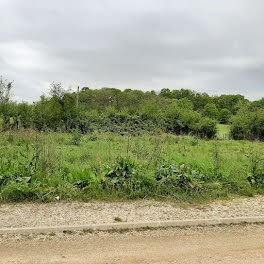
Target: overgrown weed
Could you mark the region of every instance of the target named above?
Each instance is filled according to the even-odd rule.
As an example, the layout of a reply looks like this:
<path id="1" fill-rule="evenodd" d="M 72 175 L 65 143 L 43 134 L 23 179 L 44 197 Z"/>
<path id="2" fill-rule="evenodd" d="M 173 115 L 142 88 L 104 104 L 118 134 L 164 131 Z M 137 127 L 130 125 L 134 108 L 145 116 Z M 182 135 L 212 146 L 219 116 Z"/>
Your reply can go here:
<path id="1" fill-rule="evenodd" d="M 264 144 L 260 142 L 214 140 L 210 141 L 189 137 L 169 135 L 168 134 L 155 136 L 150 135 L 132 136 L 124 136 L 107 133 L 84 135 L 78 144 L 68 144 L 74 139 L 72 135 L 60 133 L 42 133 L 30 130 L 1 133 L 0 142 L 0 201 L 16 202 L 23 201 L 36 201 L 47 202 L 61 200 L 72 200 L 77 199 L 84 200 L 99 199 L 108 200 L 153 198 L 180 202 L 197 203 L 226 198 L 236 195 L 249 196 L 264 193 L 264 165 L 263 160 Z"/>

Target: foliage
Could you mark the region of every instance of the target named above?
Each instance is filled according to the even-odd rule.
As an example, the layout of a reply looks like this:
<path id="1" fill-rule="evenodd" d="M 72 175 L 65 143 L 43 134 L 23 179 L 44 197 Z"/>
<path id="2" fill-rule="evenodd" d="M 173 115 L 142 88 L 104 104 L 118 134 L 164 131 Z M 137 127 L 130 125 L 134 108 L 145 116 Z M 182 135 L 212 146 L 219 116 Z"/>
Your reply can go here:
<path id="1" fill-rule="evenodd" d="M 218 119 L 221 124 L 228 124 L 230 121 L 232 114 L 228 109 L 224 108 L 222 109 L 221 109 L 218 115 Z"/>
<path id="2" fill-rule="evenodd" d="M 216 126 L 217 122 L 216 121 L 209 118 L 201 118 L 197 126 L 197 133 L 200 137 L 204 138 L 211 139 L 215 137 L 217 132 L 217 128 Z"/>
<path id="3" fill-rule="evenodd" d="M 74 145 L 79 146 L 81 142 L 82 135 L 80 131 L 78 129 L 74 129 L 72 132 L 72 139 L 71 143 Z"/>
<path id="4" fill-rule="evenodd" d="M 203 115 L 206 117 L 208 117 L 212 119 L 216 119 L 218 115 L 218 109 L 217 109 L 215 104 L 211 103 L 207 104 L 206 104 L 203 111 Z"/>
<path id="5" fill-rule="evenodd" d="M 59 199 L 69 200 L 80 199 L 84 200 L 93 199 L 116 199 L 157 198 L 161 197 L 186 201 L 204 200 L 228 197 L 233 194 L 246 195 L 251 195 L 257 192 L 261 193 L 264 189 L 263 172 L 263 143 L 252 143 L 244 141 L 239 142 L 223 140 L 209 141 L 191 137 L 162 134 L 158 136 L 145 135 L 134 137 L 127 137 L 116 134 L 100 133 L 82 136 L 81 145 L 72 144 L 73 134 L 38 132 L 29 130 L 27 131 L 2 133 L 0 139 L 0 200 L 9 201 L 55 201 Z M 257 156 L 255 149 L 259 149 Z"/>
<path id="6" fill-rule="evenodd" d="M 260 109 L 251 111 L 250 110 L 246 108 L 239 111 L 237 115 L 233 118 L 232 122 L 231 131 L 230 133 L 233 139 L 238 140 L 246 139 L 253 140 L 259 140 L 263 141 L 264 139 L 264 109 Z"/>
<path id="7" fill-rule="evenodd" d="M 251 165 L 250 167 L 251 171 L 248 175 L 248 180 L 251 185 L 260 186 L 264 185 L 264 160 L 260 157 L 256 155 L 254 154 L 256 153 L 251 153 Z"/>
<path id="8" fill-rule="evenodd" d="M 193 170 L 189 167 L 184 164 L 179 165 L 177 164 L 166 164 L 158 168 L 155 173 L 155 177 L 158 182 L 159 185 L 166 185 L 166 190 L 170 185 L 170 187 L 178 189 L 182 191 L 186 191 L 190 190 L 197 189 L 199 188 L 199 184 L 203 176 L 198 172 L 195 170 Z"/>
<path id="9" fill-rule="evenodd" d="M 51 83 L 48 96 L 41 96 L 39 100 L 31 104 L 13 102 L 11 96 L 13 83 L 5 80 L 1 76 L 0 81 L 0 131 L 34 129 L 41 131 L 71 132 L 76 129 L 83 134 L 97 132 L 110 132 L 122 135 L 142 135 L 146 133 L 157 134 L 164 132 L 179 135 L 195 135 L 201 138 L 213 139 L 216 135 L 216 128 L 217 122 L 224 124 L 232 124 L 231 133 L 232 139 L 264 140 L 263 122 L 263 99 L 252 103 L 240 95 L 232 95 L 210 96 L 205 93 L 198 93 L 189 89 L 171 90 L 165 88 L 159 93 L 127 89 L 123 91 L 113 88 L 91 89 L 84 86 L 78 94 L 78 104 L 77 100 L 77 93 L 65 89 L 61 83 Z"/>

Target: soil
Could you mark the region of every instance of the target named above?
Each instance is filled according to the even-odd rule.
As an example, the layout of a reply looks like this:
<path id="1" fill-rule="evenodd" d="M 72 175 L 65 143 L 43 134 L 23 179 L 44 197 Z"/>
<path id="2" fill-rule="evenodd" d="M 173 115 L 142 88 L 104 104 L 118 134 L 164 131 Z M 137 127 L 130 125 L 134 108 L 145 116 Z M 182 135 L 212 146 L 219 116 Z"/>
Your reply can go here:
<path id="1" fill-rule="evenodd" d="M 149 264 L 161 263 L 164 264 L 170 263 L 189 264 L 199 263 L 208 264 L 214 263 L 233 264 L 260 264 L 264 263 L 264 225 L 248 225 L 246 226 L 200 227 L 181 229 L 177 228 L 173 229 L 138 232 L 133 231 L 123 234 L 117 233 L 113 234 L 100 232 L 95 234 L 61 234 L 53 234 L 45 235 L 38 234 L 21 237 L 13 235 L 6 236 L 0 240 L 0 263 L 41 264 L 59 263 L 76 264 L 86 263 L 103 264 L 121 263 L 132 264 L 138 263 Z"/>

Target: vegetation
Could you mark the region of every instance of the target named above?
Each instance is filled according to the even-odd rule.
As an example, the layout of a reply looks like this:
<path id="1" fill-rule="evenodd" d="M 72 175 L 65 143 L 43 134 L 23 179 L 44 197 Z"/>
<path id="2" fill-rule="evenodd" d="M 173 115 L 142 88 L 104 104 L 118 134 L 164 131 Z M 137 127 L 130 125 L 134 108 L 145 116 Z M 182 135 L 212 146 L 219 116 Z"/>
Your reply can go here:
<path id="1" fill-rule="evenodd" d="M 148 132 L 155 134 L 162 132 L 178 135 L 191 135 L 209 139 L 215 138 L 217 130 L 217 124 L 232 124 L 230 136 L 235 139 L 264 140 L 263 130 L 264 110 L 263 99 L 252 103 L 240 95 L 232 95 L 210 96 L 205 93 L 197 93 L 187 89 L 176 90 L 162 89 L 160 93 L 139 91 L 127 89 L 123 91 L 113 88 L 104 88 L 97 90 L 92 90 L 85 86 L 78 93 L 65 90 L 60 83 L 51 83 L 49 96 L 41 96 L 40 100 L 32 104 L 13 102 L 10 97 L 12 84 L 0 77 L 0 127 L 2 131 L 10 129 L 35 129 L 42 131 L 70 132 L 78 130 L 83 134 L 94 132 L 112 132 L 120 134 L 127 134 L 138 135 Z"/>
<path id="2" fill-rule="evenodd" d="M 243 139 L 256 140 L 264 141 L 264 108 L 262 109 L 251 110 L 242 108 L 243 109 L 240 109 L 237 115 L 233 117 L 231 129 L 231 135 L 233 139 L 239 140 Z"/>
<path id="3" fill-rule="evenodd" d="M 63 199 L 69 200 L 110 199 L 167 198 L 182 201 L 192 201 L 209 200 L 237 195 L 252 195 L 256 193 L 263 193 L 264 187 L 264 108 L 264 99 L 252 103 L 240 95 L 229 95 L 213 96 L 184 89 L 176 90 L 162 89 L 160 93 L 139 91 L 127 89 L 123 91 L 113 88 L 103 88 L 99 90 L 92 90 L 86 87 L 77 92 L 66 91 L 59 83 L 51 84 L 49 96 L 41 96 L 40 100 L 32 104 L 15 102 L 11 100 L 12 83 L 0 78 L 0 201 L 51 201 Z"/>
<path id="4" fill-rule="evenodd" d="M 117 135 L 110 133 L 94 133 L 81 136 L 77 145 L 73 134 L 39 132 L 31 130 L 20 131 L 2 133 L 0 143 L 0 201 L 54 201 L 62 199 L 68 200 L 79 199 L 83 200 L 96 199 L 110 199 L 167 198 L 179 201 L 197 202 L 229 197 L 235 195 L 251 195 L 264 192 L 264 143 L 244 141 L 216 140 L 209 141 L 186 136 L 178 136 L 163 134 L 157 136 L 145 135 L 134 137 Z"/>

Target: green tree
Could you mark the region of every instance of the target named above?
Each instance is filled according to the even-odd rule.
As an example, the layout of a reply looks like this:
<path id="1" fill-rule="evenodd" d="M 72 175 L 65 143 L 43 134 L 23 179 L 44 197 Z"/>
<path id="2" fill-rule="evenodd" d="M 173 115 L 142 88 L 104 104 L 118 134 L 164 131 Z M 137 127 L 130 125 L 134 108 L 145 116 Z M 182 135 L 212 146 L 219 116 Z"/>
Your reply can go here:
<path id="1" fill-rule="evenodd" d="M 203 117 L 205 118 L 201 118 L 197 126 L 197 132 L 198 136 L 203 137 L 201 138 L 206 138 L 211 139 L 215 137 L 217 132 L 217 128 L 216 126 L 217 122 L 216 121 L 209 118 L 207 117 Z"/>
<path id="2" fill-rule="evenodd" d="M 6 80 L 5 81 L 1 75 L 0 78 L 0 114 L 4 115 L 5 121 L 9 121 L 8 118 L 10 109 L 11 99 L 11 91 L 13 83 Z"/>
<path id="3" fill-rule="evenodd" d="M 228 109 L 224 108 L 225 109 L 221 109 L 219 113 L 218 118 L 219 122 L 223 124 L 228 124 L 230 121 L 232 114 Z"/>
<path id="4" fill-rule="evenodd" d="M 211 103 L 207 104 L 206 104 L 203 111 L 203 115 L 206 117 L 208 117 L 212 119 L 216 119 L 218 114 L 218 111 L 215 104 Z"/>

